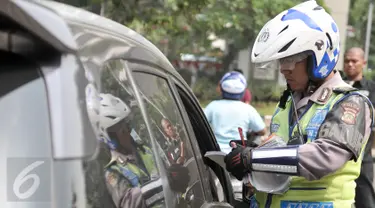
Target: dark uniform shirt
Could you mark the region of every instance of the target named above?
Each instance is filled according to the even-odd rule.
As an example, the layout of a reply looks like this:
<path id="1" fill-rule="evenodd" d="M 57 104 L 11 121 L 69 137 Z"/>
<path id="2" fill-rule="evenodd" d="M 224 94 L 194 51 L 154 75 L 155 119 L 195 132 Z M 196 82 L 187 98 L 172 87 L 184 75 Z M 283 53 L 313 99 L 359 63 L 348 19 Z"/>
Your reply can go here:
<path id="1" fill-rule="evenodd" d="M 374 138 L 374 130 L 373 128 L 371 135 L 365 148 L 364 153 L 361 169 L 361 173 L 359 177 L 356 181 L 357 185 L 356 189 L 355 206 L 358 208 L 375 208 L 375 194 L 373 186 L 373 174 L 374 176 L 373 169 L 372 149 Z M 359 81 L 346 81 L 351 85 L 359 90 L 359 92 L 368 97 L 373 105 L 375 104 L 375 82 L 364 78 Z"/>

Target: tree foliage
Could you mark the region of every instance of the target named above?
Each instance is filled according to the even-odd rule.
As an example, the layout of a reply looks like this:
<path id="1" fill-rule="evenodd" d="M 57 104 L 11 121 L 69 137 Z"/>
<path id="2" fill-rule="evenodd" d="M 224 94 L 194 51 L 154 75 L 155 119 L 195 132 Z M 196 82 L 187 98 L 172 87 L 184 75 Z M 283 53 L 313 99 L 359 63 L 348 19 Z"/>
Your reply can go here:
<path id="1" fill-rule="evenodd" d="M 226 40 L 228 48 L 224 61 L 224 68 L 236 57 L 238 51 L 247 48 L 251 45 L 262 26 L 269 20 L 282 11 L 291 7 L 302 1 L 288 0 L 177 0 L 60 0 L 73 5 L 86 6 L 100 3 L 105 9 L 105 16 L 123 24 L 135 30 L 145 36 L 161 49 L 169 58 L 174 59 L 181 53 L 206 54 L 211 51 L 211 43 L 214 39 L 209 39 L 209 35 L 213 35 L 217 38 Z M 325 8 L 323 0 L 316 1 Z"/>
<path id="2" fill-rule="evenodd" d="M 222 0 L 211 0 L 207 7 L 203 9 L 202 13 L 205 17 L 205 21 L 210 31 L 218 37 L 228 41 L 228 52 L 224 60 L 224 67 L 227 68 L 229 64 L 236 56 L 239 50 L 245 49 L 251 46 L 262 26 L 268 21 L 279 13 L 296 5 L 298 2 L 291 0 L 234 0 L 230 1 Z M 323 1 L 321 0 L 317 3 L 327 9 Z"/>

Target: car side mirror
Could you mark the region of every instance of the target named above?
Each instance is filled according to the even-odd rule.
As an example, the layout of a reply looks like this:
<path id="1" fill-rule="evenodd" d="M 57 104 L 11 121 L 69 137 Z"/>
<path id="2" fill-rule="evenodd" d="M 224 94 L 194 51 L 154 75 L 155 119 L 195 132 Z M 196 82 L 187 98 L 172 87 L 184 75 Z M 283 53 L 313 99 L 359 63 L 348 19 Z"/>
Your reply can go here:
<path id="1" fill-rule="evenodd" d="M 206 203 L 201 206 L 201 208 L 234 208 L 233 206 L 225 202 L 208 202 L 210 203 Z"/>

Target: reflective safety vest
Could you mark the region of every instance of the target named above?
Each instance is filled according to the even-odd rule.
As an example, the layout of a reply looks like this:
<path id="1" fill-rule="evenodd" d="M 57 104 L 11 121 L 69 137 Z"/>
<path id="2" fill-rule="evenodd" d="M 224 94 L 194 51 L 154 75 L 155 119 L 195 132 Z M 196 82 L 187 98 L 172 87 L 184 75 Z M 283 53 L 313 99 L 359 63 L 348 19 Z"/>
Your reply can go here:
<path id="1" fill-rule="evenodd" d="M 114 170 L 119 173 L 127 179 L 132 186 L 133 187 L 139 187 L 143 181 L 149 181 L 151 178 L 151 174 L 155 174 L 155 171 L 157 171 L 153 156 L 151 150 L 147 147 L 143 146 L 144 151 L 138 148 L 137 147 L 138 153 L 138 154 L 144 165 L 145 170 L 139 167 L 139 164 L 135 164 L 130 162 L 125 161 L 122 163 L 119 159 L 114 162 L 116 163 L 111 163 L 107 165 L 107 168 Z"/>
<path id="2" fill-rule="evenodd" d="M 351 160 L 345 163 L 341 169 L 324 177 L 319 180 L 309 181 L 303 177 L 293 176 L 290 188 L 284 195 L 278 195 L 256 192 L 256 199 L 260 208 L 297 208 L 301 207 L 338 208 L 350 208 L 354 202 L 356 182 L 354 181 L 359 177 L 362 159 L 362 155 L 357 161 Z M 319 129 L 327 114 L 337 102 L 350 95 L 360 93 L 349 91 L 346 92 L 333 90 L 332 94 L 324 104 L 311 103 L 306 106 L 305 112 L 301 115 L 299 121 L 303 136 L 307 136 L 307 142 L 311 142 L 316 139 Z M 286 140 L 293 137 L 298 131 L 296 124 L 290 125 L 290 120 L 293 116 L 291 99 L 289 98 L 284 109 L 278 108 L 273 116 L 271 124 L 271 132 Z M 361 156 L 362 154 L 368 138 L 362 147 Z"/>
<path id="3" fill-rule="evenodd" d="M 120 159 L 118 159 L 109 163 L 106 168 L 116 172 L 123 177 L 129 182 L 129 187 L 140 187 L 143 193 L 143 196 L 148 207 L 158 208 L 160 207 L 164 207 L 164 196 L 161 179 L 158 175 L 157 167 L 156 166 L 151 149 L 143 145 L 142 148 L 137 148 L 138 154 L 143 163 L 143 168 L 140 167 L 140 164 L 136 164 L 131 162 L 123 161 Z"/>

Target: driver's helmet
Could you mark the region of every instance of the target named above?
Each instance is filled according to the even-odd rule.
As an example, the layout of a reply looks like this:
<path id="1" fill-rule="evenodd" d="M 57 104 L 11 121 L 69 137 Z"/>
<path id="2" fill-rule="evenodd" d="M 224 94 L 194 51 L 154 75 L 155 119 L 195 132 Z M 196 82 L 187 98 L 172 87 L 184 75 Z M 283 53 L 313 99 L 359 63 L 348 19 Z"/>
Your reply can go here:
<path id="1" fill-rule="evenodd" d="M 225 74 L 220 81 L 220 86 L 223 98 L 239 100 L 242 99 L 242 98 L 247 86 L 246 78 L 239 72 L 235 71 L 233 71 Z"/>
<path id="2" fill-rule="evenodd" d="M 100 140 L 108 145 L 110 149 L 114 150 L 118 147 L 119 143 L 116 137 L 111 137 L 108 132 L 108 128 L 112 127 L 121 122 L 123 122 L 122 128 L 126 127 L 130 131 L 130 123 L 127 118 L 131 115 L 131 110 L 127 104 L 123 101 L 117 97 L 116 97 L 111 94 L 106 94 L 100 93 L 100 114 L 99 119 L 100 117 L 99 127 L 100 131 L 99 136 L 100 134 Z"/>
<path id="3" fill-rule="evenodd" d="M 257 37 L 254 44 L 251 55 L 252 62 L 256 63 L 256 68 L 267 68 L 273 63 L 277 62 L 282 69 L 288 69 L 293 70 L 296 63 L 308 58 L 307 67 L 308 74 L 311 81 L 318 81 L 327 77 L 334 69 L 339 57 L 340 50 L 339 45 L 340 39 L 338 27 L 332 16 L 327 13 L 324 8 L 320 6 L 314 1 L 306 1 L 280 13 L 264 25 Z"/>

